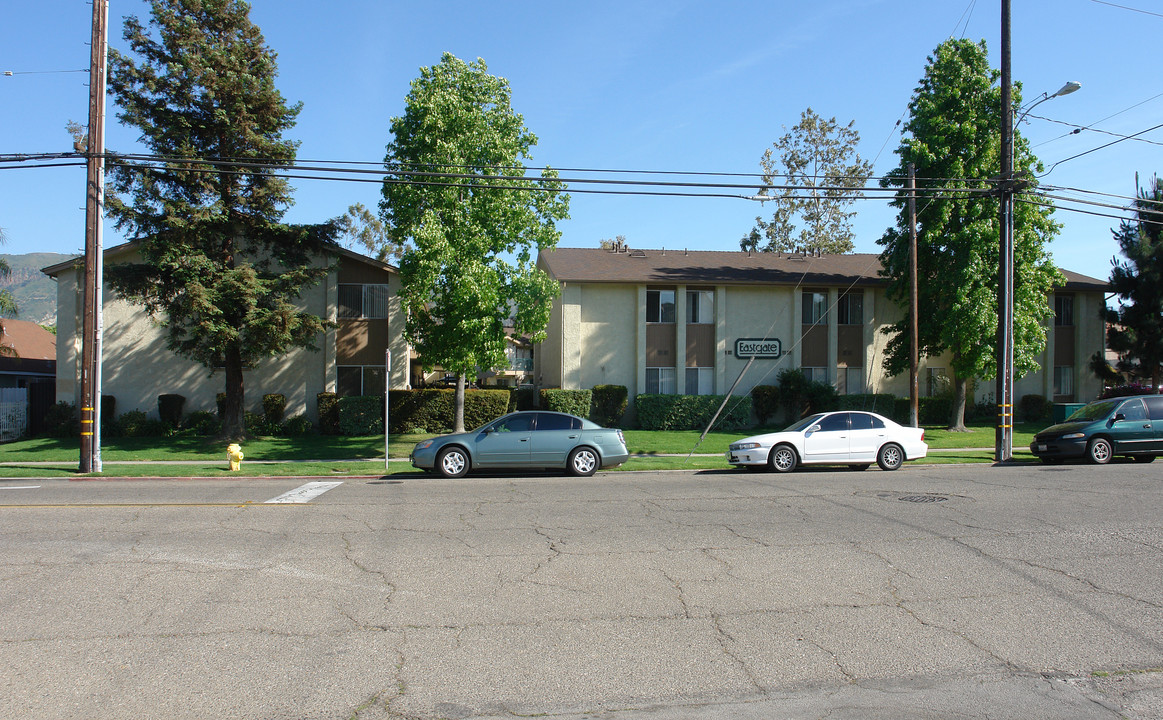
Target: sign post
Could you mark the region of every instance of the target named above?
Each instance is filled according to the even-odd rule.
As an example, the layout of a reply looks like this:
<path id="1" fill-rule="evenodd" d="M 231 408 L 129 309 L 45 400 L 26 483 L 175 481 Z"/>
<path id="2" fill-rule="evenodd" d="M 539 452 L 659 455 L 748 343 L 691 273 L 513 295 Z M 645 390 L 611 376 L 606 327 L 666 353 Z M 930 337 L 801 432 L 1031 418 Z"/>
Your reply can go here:
<path id="1" fill-rule="evenodd" d="M 388 458 L 387 451 L 387 435 L 388 419 L 391 415 L 391 410 L 390 405 L 391 395 L 387 393 L 392 390 L 392 350 L 384 350 L 384 475 L 387 475 Z"/>

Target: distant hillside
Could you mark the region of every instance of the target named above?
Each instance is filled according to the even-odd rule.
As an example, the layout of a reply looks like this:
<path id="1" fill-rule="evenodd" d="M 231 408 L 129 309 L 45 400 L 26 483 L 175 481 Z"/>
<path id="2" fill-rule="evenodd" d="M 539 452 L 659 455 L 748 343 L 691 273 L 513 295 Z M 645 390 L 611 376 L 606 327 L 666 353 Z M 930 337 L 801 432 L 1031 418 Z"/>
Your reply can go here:
<path id="1" fill-rule="evenodd" d="M 55 253 L 31 253 L 19 255 L 0 254 L 0 258 L 7 262 L 11 270 L 11 275 L 6 279 L 0 280 L 0 287 L 12 293 L 18 305 L 19 311 L 17 318 L 45 325 L 56 325 L 57 286 L 55 281 L 42 273 L 41 269 L 64 261 L 75 256 Z"/>

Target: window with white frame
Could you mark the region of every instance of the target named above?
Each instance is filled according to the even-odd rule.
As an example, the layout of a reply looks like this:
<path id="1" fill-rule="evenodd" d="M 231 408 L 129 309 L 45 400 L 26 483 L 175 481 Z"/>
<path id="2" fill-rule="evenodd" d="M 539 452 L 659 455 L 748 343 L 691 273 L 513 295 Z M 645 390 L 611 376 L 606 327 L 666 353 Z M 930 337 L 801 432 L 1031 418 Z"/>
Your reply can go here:
<path id="1" fill-rule="evenodd" d="M 804 290 L 802 294 L 802 323 L 806 325 L 827 324 L 827 313 L 828 293 L 823 290 Z"/>
<path id="2" fill-rule="evenodd" d="M 687 314 L 686 323 L 691 324 L 709 324 L 714 322 L 714 292 L 709 290 L 688 290 L 686 294 L 687 302 Z"/>
<path id="3" fill-rule="evenodd" d="M 837 322 L 841 325 L 862 325 L 864 321 L 863 318 L 863 290 L 847 291 L 839 297 L 837 309 Z"/>
<path id="4" fill-rule="evenodd" d="M 651 323 L 675 323 L 676 319 L 675 308 L 675 291 L 671 289 L 647 289 L 647 313 L 646 322 Z"/>
<path id="5" fill-rule="evenodd" d="M 383 284 L 339 284 L 338 289 L 338 308 L 337 317 L 343 319 L 388 319 L 389 285 Z"/>
<path id="6" fill-rule="evenodd" d="M 385 390 L 385 368 L 381 366 L 337 366 L 337 383 L 336 394 L 340 396 L 351 396 L 382 395 Z"/>
<path id="7" fill-rule="evenodd" d="M 926 396 L 931 397 L 939 394 L 948 387 L 948 380 L 946 376 L 946 369 L 938 367 L 929 367 L 926 373 Z"/>
<path id="8" fill-rule="evenodd" d="M 844 387 L 840 390 L 841 394 L 861 394 L 866 392 L 865 381 L 864 368 L 860 367 L 848 367 L 844 369 L 843 377 L 844 379 Z"/>
<path id="9" fill-rule="evenodd" d="M 646 386 L 645 390 L 646 394 L 674 394 L 677 392 L 676 371 L 674 367 L 663 367 L 649 368 L 646 368 Z"/>
<path id="10" fill-rule="evenodd" d="M 806 379 L 810 382 L 815 382 L 828 383 L 829 381 L 827 367 L 802 367 L 801 371 Z"/>
<path id="11" fill-rule="evenodd" d="M 710 395 L 714 393 L 714 368 L 708 367 L 687 367 L 685 377 L 685 393 L 688 395 Z"/>
<path id="12" fill-rule="evenodd" d="M 1074 325 L 1074 295 L 1067 295 L 1059 294 L 1054 296 L 1055 308 L 1055 317 L 1054 322 L 1055 326 L 1064 327 Z"/>

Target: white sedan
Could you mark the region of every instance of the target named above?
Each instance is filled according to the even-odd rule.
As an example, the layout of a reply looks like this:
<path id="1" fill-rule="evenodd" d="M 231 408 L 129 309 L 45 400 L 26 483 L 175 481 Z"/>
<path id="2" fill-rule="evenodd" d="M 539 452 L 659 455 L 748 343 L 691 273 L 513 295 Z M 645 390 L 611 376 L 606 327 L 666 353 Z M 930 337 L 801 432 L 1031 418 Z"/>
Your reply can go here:
<path id="1" fill-rule="evenodd" d="M 841 411 L 811 415 L 801 420 L 781 432 L 770 433 L 746 438 L 730 445 L 726 460 L 733 466 L 757 470 L 766 468 L 779 472 L 788 472 L 803 464 L 845 464 L 856 470 L 864 470 L 875 461 L 882 470 L 896 470 L 906 461 L 925 457 L 928 449 L 922 428 L 902 426 L 889 419 L 870 412 Z"/>

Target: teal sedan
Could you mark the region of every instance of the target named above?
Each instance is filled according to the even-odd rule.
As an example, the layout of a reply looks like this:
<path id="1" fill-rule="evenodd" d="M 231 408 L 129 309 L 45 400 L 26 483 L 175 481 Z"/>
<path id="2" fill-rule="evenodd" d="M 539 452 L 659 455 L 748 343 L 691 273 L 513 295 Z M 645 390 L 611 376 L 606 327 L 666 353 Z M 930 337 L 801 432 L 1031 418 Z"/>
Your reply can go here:
<path id="1" fill-rule="evenodd" d="M 536 468 L 564 469 L 576 476 L 591 476 L 598 469 L 618 466 L 627 461 L 629 455 L 621 429 L 604 428 L 588 420 L 562 413 L 545 411 L 525 411 L 507 414 L 470 432 L 440 436 L 417 443 L 410 455 L 411 465 L 427 472 L 435 472 L 450 478 L 462 477 L 474 468 L 511 469 Z"/>
<path id="2" fill-rule="evenodd" d="M 1152 462 L 1159 454 L 1163 454 L 1163 396 L 1154 395 L 1097 400 L 1079 409 L 1063 422 L 1045 429 L 1036 434 L 1030 446 L 1030 451 L 1044 463 L 1051 464 L 1067 459 L 1085 459 L 1094 464 L 1106 464 L 1117 456 L 1127 456 L 1138 462 Z"/>

